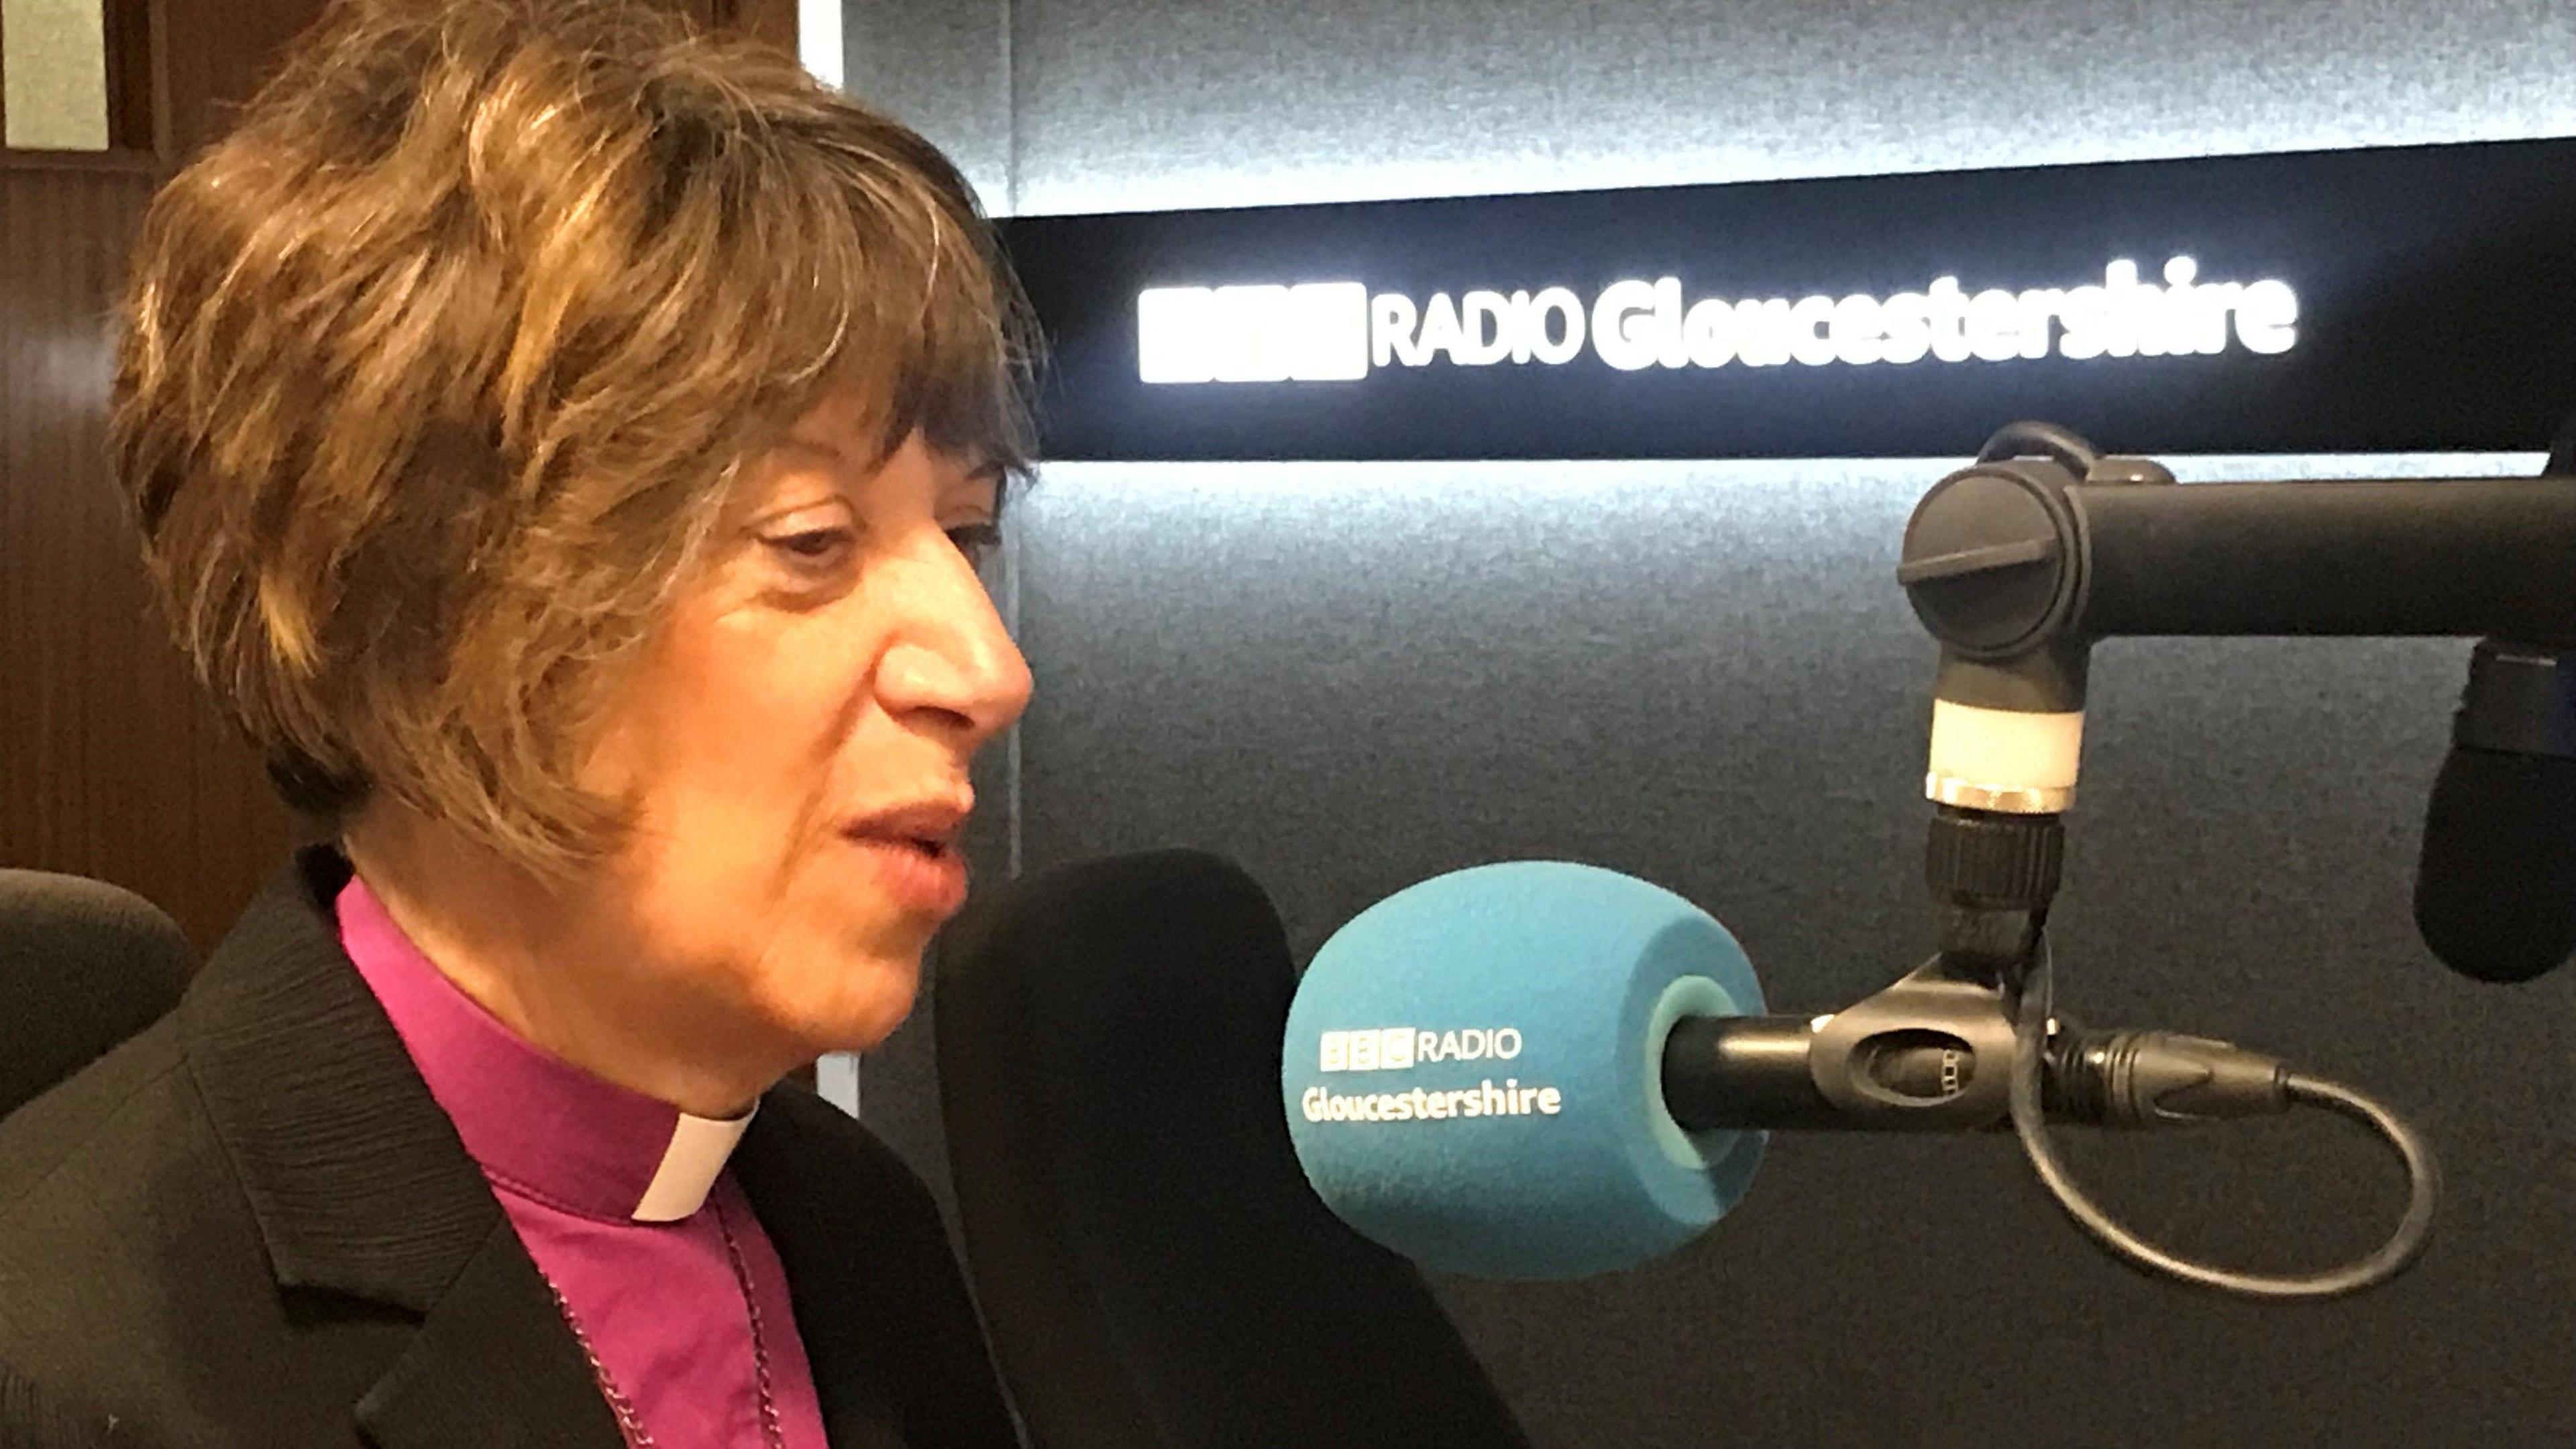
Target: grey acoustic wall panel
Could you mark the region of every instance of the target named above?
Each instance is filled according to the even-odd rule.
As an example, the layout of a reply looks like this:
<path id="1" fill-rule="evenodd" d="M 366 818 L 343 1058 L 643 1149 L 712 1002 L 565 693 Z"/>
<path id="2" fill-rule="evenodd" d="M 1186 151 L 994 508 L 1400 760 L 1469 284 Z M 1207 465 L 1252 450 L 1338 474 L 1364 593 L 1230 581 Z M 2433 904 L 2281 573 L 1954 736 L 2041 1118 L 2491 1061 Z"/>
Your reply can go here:
<path id="1" fill-rule="evenodd" d="M 2406 909 L 2416 833 L 2466 654 L 2456 643 L 2116 642 L 2097 659 L 2090 758 L 2058 932 L 2065 997 L 2085 1019 L 2228 1035 L 2388 1093 L 2435 1135 L 2453 1194 L 2429 1261 L 2395 1289 L 2327 1309 L 2246 1306 L 2139 1280 L 2091 1251 L 2042 1199 L 2010 1140 L 1781 1139 L 1744 1209 L 1675 1260 L 1613 1279 L 1553 1287 L 1444 1282 L 1443 1292 L 1541 1444 L 1552 1447 L 2030 1443 L 2100 1446 L 2516 1444 L 2576 1442 L 2576 1392 L 2563 1325 L 2575 1295 L 2576 1099 L 2552 1068 L 2576 1051 L 2576 991 L 2484 989 L 2450 977 L 2415 944 Z M 1474 861 L 1529 856 L 1581 859 L 1644 875 L 1700 901 L 1741 934 L 1779 1010 L 1832 1009 L 1889 981 L 1928 950 L 1919 790 L 1931 655 L 1891 577 L 1904 516 L 1944 465 L 1056 466 L 1024 502 L 1019 609 L 1041 694 L 1022 732 L 1022 849 L 1031 865 L 1167 844 L 1200 844 L 1242 860 L 1275 894 L 1301 956 L 1366 903 L 1426 875 Z M 2398 1207 L 2398 1176 L 2356 1132 L 2317 1116 L 2157 1139 L 2074 1143 L 2078 1163 L 2132 1221 L 2167 1240 L 2247 1265 L 2315 1266 L 2368 1249 Z M 2272 476 L 2278 462 L 2202 463 L 2192 476 Z M 2309 460 L 2301 472 L 2386 471 L 2386 460 Z M 2423 464 L 2526 472 L 2536 459 Z"/>
<path id="2" fill-rule="evenodd" d="M 1000 214 L 1010 211 L 1015 129 L 1008 0 L 849 0 L 844 9 L 845 90 L 896 116 L 938 143 L 977 189 L 988 211 Z"/>
<path id="3" fill-rule="evenodd" d="M 2294 0 L 2215 5 L 2203 0 L 1932 0 L 1901 6 L 1855 0 L 1647 0 L 1579 5 L 1530 0 L 1446 4 L 1373 0 L 851 0 L 851 87 L 882 99 L 958 151 L 994 203 L 1037 213 L 1270 203 L 1668 183 L 2561 134 L 2576 131 L 2576 90 L 2565 83 L 2565 58 L 2576 51 L 2576 9 L 2555 0 Z"/>

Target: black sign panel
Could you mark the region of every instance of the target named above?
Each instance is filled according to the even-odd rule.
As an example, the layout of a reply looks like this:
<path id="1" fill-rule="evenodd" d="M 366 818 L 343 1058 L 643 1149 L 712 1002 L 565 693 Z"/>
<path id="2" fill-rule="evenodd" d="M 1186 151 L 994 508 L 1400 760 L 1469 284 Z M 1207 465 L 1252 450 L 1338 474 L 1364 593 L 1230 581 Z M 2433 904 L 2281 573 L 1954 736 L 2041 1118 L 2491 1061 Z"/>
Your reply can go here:
<path id="1" fill-rule="evenodd" d="M 1062 459 L 1395 459 L 1950 456 L 1970 453 L 2001 422 L 2034 416 L 2070 425 L 2111 449 L 2152 453 L 2541 450 L 2576 403 L 2576 140 L 2541 140 L 1729 185 L 1167 213 L 1010 218 L 1002 230 L 1053 349 L 1040 406 L 1045 455 Z"/>

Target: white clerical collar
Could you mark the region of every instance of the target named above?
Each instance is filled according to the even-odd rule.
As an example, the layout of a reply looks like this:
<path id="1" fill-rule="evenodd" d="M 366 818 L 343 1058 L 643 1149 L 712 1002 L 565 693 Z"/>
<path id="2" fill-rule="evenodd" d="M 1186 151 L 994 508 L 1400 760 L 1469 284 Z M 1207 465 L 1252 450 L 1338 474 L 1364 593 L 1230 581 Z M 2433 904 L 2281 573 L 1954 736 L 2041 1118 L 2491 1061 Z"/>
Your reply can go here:
<path id="1" fill-rule="evenodd" d="M 658 1167 L 629 1216 L 639 1222 L 668 1222 L 690 1217 L 700 1208 L 756 1113 L 755 1108 L 733 1119 L 710 1119 L 680 1112 Z"/>

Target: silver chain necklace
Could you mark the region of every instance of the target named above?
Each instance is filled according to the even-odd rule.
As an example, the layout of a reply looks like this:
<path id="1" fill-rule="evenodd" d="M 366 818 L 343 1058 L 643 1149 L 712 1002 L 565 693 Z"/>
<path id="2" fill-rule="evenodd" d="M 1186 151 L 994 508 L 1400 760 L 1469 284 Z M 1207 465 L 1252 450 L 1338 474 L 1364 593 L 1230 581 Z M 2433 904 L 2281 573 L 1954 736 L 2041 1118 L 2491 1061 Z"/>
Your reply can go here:
<path id="1" fill-rule="evenodd" d="M 721 1205 L 710 1203 L 747 1311 L 752 1342 L 761 1429 L 766 1449 L 785 1449 L 784 1435 L 773 1392 L 772 1373 L 758 1301 L 742 1253 Z M 559 1287 L 539 1269 L 560 1314 L 576 1340 L 613 1415 L 629 1449 L 658 1449 L 658 1444 L 642 1423 L 632 1401 L 617 1385 Z"/>

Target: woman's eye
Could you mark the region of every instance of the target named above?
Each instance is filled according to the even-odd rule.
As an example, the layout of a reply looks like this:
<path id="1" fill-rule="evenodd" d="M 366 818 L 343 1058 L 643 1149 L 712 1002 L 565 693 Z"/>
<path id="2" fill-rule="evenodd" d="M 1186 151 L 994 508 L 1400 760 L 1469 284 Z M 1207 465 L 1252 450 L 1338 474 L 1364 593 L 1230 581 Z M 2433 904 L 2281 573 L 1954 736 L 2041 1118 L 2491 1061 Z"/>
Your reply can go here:
<path id="1" fill-rule="evenodd" d="M 1001 541 L 1000 531 L 997 525 L 987 523 L 955 527 L 947 530 L 947 537 L 973 567 L 982 568 L 998 549 Z"/>
<path id="2" fill-rule="evenodd" d="M 762 541 L 770 550 L 800 569 L 819 570 L 842 560 L 856 544 L 852 530 L 840 527 L 797 530 L 764 537 Z"/>

